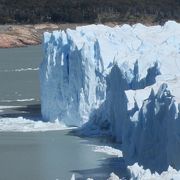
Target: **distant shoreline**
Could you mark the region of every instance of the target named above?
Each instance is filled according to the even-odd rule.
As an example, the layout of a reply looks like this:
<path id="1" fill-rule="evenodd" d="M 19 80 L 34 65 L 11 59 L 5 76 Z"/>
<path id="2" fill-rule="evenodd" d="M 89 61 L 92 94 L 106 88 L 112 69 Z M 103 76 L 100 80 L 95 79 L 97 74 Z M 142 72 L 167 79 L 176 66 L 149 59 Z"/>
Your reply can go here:
<path id="1" fill-rule="evenodd" d="M 63 30 L 69 28 L 73 29 L 77 27 L 78 26 L 85 25 L 87 24 L 69 24 L 71 23 L 63 24 L 56 24 L 47 23 L 43 24 L 27 25 L 0 25 L 0 48 L 8 48 L 25 47 L 29 45 L 38 45 L 42 43 L 42 37 L 44 32 L 47 31 L 59 30 Z"/>

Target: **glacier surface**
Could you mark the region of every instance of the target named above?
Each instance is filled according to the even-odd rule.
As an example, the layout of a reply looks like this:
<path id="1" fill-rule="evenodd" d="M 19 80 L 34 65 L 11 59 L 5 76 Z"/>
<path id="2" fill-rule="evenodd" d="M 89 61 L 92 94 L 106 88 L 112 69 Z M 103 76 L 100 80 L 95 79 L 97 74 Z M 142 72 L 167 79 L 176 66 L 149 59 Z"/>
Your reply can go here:
<path id="1" fill-rule="evenodd" d="M 75 125 L 80 126 L 89 120 L 89 116 L 93 110 L 98 108 L 106 98 L 107 86 L 107 78 L 115 64 L 120 68 L 123 77 L 125 77 L 126 81 L 123 88 L 126 89 L 140 89 L 152 84 L 155 83 L 155 77 L 161 73 L 161 74 L 173 77 L 179 74 L 180 70 L 180 43 L 180 25 L 172 21 L 168 21 L 164 26 L 157 26 L 147 27 L 141 24 L 137 24 L 132 26 L 127 25 L 119 26 L 112 28 L 102 25 L 93 25 L 78 27 L 74 30 L 67 29 L 66 31 L 55 31 L 52 33 L 44 33 L 44 59 L 40 69 L 41 91 L 42 114 L 45 120 L 52 121 L 58 118 L 59 120 L 64 122 L 68 125 Z"/>
<path id="2" fill-rule="evenodd" d="M 44 34 L 44 59 L 40 67 L 41 95 L 41 101 L 42 115 L 44 120 L 53 122 L 57 119 L 69 126 L 77 126 L 81 127 L 79 134 L 92 135 L 92 136 L 101 135 L 109 135 L 116 141 L 122 144 L 123 154 L 127 164 L 133 164 L 136 162 L 153 171 L 161 172 L 168 169 L 169 165 L 176 169 L 180 169 L 180 104 L 180 24 L 173 21 L 168 21 L 162 26 L 152 26 L 148 27 L 141 24 L 117 26 L 113 28 L 102 25 L 92 25 L 75 28 L 77 30 L 56 31 Z"/>

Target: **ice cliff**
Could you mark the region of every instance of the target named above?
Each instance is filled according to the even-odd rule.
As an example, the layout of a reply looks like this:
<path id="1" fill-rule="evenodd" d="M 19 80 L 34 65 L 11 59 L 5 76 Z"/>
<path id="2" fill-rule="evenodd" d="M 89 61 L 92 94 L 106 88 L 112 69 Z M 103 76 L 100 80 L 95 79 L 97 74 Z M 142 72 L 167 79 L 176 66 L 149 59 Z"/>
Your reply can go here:
<path id="1" fill-rule="evenodd" d="M 125 96 L 129 97 L 128 100 L 129 108 L 127 121 L 124 123 L 123 142 L 123 154 L 127 162 L 131 164 L 137 162 L 147 168 L 151 169 L 151 171 L 155 171 L 160 172 L 167 169 L 170 164 L 173 168 L 180 169 L 180 157 L 179 159 L 180 145 L 180 108 L 179 101 L 180 95 L 178 91 L 180 83 L 179 79 L 172 79 L 167 81 L 167 84 L 160 81 L 151 87 L 148 87 L 142 90 L 132 91 L 127 91 Z M 177 91 L 173 94 L 170 92 Z M 159 84 L 161 84 L 159 89 Z"/>
<path id="2" fill-rule="evenodd" d="M 169 165 L 180 170 L 180 159 L 178 155 L 180 151 L 180 109 L 179 105 L 180 97 L 179 93 L 180 87 L 180 24 L 169 20 L 164 26 L 152 26 L 148 27 L 141 24 L 117 26 L 113 28 L 101 25 L 92 25 L 75 28 L 77 30 L 56 31 L 44 34 L 44 59 L 40 68 L 41 94 L 41 105 L 43 118 L 47 121 L 52 121 L 59 120 L 70 126 L 82 126 L 80 133 L 88 135 L 109 135 L 116 141 L 122 143 L 123 153 L 127 163 L 132 164 L 137 161 L 146 168 L 160 172 L 168 168 Z"/>
<path id="3" fill-rule="evenodd" d="M 114 64 L 118 64 L 127 80 L 128 84 L 134 89 L 145 87 L 147 85 L 154 83 L 158 68 L 157 66 L 161 66 L 161 73 L 169 74 L 169 70 L 173 68 L 174 74 L 179 71 L 178 66 L 179 50 L 179 32 L 180 28 L 179 25 L 174 22 L 167 22 L 163 27 L 159 26 L 147 27 L 140 24 L 137 24 L 133 26 L 125 25 L 112 28 L 101 25 L 94 25 L 79 27 L 76 30 L 56 31 L 44 34 L 44 59 L 40 69 L 41 73 L 41 88 L 42 114 L 44 119 L 53 121 L 56 119 L 63 121 L 69 125 L 81 125 L 88 120 L 90 114 L 94 108 L 99 107 L 102 102 L 106 99 L 106 78 Z M 137 86 L 136 82 L 138 81 L 142 81 Z"/>

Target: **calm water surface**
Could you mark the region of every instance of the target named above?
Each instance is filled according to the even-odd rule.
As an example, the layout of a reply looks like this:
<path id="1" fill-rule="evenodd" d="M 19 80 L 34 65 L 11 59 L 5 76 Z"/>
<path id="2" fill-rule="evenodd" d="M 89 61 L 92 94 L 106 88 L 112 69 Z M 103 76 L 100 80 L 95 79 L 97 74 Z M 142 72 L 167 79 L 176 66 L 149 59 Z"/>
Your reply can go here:
<path id="1" fill-rule="evenodd" d="M 0 49 L 0 85 L 1 83 L 0 90 L 0 105 L 17 105 L 30 104 L 34 104 L 39 103 L 40 90 L 39 89 L 39 72 L 37 69 L 42 60 L 42 47 L 40 46 L 28 46 L 30 47 L 22 48 Z M 27 98 L 29 101 L 24 102 Z"/>
<path id="2" fill-rule="evenodd" d="M 117 173 L 120 171 L 119 165 L 123 161 L 120 159 L 116 159 L 104 154 L 98 153 L 93 152 L 91 147 L 87 145 L 93 141 L 91 139 L 90 141 L 73 136 L 68 135 L 68 131 L 56 131 L 52 132 L 38 132 L 34 133 L 10 132 L 0 133 L 0 179 L 5 180 L 70 180 L 73 173 L 75 174 L 77 179 L 83 180 L 88 177 L 92 177 L 98 180 L 102 180 L 107 178 L 109 174 L 113 171 Z"/>

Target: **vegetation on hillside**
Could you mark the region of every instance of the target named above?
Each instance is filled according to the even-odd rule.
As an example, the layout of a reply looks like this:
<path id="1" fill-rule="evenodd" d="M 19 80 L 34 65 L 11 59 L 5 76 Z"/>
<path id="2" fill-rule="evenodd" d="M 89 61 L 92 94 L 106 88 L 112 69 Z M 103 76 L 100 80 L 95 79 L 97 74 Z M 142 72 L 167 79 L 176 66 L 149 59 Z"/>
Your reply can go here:
<path id="1" fill-rule="evenodd" d="M 115 22 L 122 23 L 127 22 L 132 23 L 139 22 L 156 23 L 160 23 L 160 24 L 169 19 L 180 21 L 180 0 L 0 0 L 0 24 L 14 23 L 17 24 L 36 23 L 49 22 L 62 23 L 66 22 L 73 23 L 94 23 Z"/>

